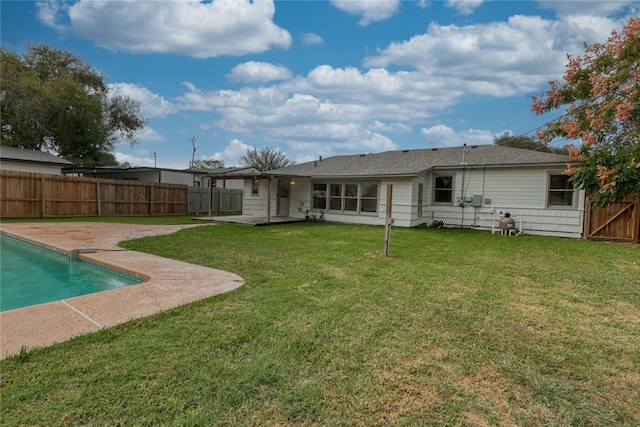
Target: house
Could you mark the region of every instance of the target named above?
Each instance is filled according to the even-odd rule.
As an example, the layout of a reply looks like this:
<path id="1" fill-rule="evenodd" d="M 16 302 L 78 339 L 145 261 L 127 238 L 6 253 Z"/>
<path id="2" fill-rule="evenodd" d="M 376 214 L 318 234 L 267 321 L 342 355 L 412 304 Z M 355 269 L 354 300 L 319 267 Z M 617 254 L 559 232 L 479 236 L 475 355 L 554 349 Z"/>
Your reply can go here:
<path id="1" fill-rule="evenodd" d="M 245 186 L 242 180 L 236 180 L 225 178 L 216 179 L 217 176 L 234 172 L 237 168 L 203 169 L 176 169 L 149 167 L 132 167 L 128 168 L 116 167 L 71 167 L 63 170 L 64 174 L 75 175 L 87 177 L 148 182 L 186 185 L 190 187 L 210 187 L 213 183 L 213 187 L 232 189 L 241 189 Z"/>
<path id="2" fill-rule="evenodd" d="M 585 195 L 583 191 L 573 187 L 564 171 L 570 161 L 569 156 L 494 145 L 465 146 L 461 147 L 392 151 L 380 153 L 337 156 L 294 165 L 262 173 L 246 174 L 243 202 L 243 215 L 264 217 L 283 216 L 298 218 L 321 215 L 328 221 L 359 224 L 384 225 L 386 216 L 387 188 L 392 185 L 391 216 L 394 220 L 394 226 L 411 227 L 442 221 L 444 225 L 491 230 L 502 215 L 508 211 L 525 233 L 580 238 L 583 230 Z"/>
<path id="3" fill-rule="evenodd" d="M 227 168 L 222 168 L 203 170 L 206 174 L 202 178 L 207 185 L 213 184 L 213 187 L 220 188 L 244 190 L 244 180 L 242 177 L 256 172 L 254 169 L 246 167 L 229 167 Z"/>
<path id="4" fill-rule="evenodd" d="M 67 160 L 43 151 L 18 148 L 14 147 L 0 146 L 0 169 L 27 172 L 45 173 L 50 174 L 60 175 L 63 167 L 73 166 L 73 163 Z"/>

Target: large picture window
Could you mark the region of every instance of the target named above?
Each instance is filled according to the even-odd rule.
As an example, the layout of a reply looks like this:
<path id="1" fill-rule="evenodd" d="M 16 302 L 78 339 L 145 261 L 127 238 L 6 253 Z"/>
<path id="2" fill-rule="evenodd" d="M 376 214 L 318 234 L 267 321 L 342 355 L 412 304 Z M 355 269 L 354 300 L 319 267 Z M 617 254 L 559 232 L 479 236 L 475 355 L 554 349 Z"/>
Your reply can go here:
<path id="1" fill-rule="evenodd" d="M 563 207 L 561 206 L 569 207 L 573 206 L 574 200 L 574 189 L 573 185 L 570 181 L 568 175 L 562 174 L 553 174 L 549 174 L 549 183 L 547 199 L 547 206 L 552 207 Z"/>
<path id="2" fill-rule="evenodd" d="M 324 210 L 336 212 L 361 213 L 374 213 L 378 212 L 379 182 L 319 182 L 313 183 L 313 209 L 318 210 Z"/>
<path id="3" fill-rule="evenodd" d="M 453 199 L 453 175 L 435 175 L 434 178 L 434 203 L 452 203 Z"/>

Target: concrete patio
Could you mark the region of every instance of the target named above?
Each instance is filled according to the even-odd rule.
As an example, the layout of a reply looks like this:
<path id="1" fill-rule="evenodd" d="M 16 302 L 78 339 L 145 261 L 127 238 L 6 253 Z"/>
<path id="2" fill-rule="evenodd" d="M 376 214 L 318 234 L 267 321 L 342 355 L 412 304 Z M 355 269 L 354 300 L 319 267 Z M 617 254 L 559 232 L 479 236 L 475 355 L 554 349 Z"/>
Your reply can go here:
<path id="1" fill-rule="evenodd" d="M 70 222 L 66 223 L 0 223 L 0 233 L 67 254 L 78 248 L 91 248 L 97 250 L 93 253 L 79 253 L 77 258 L 146 280 L 144 283 L 43 304 L 0 312 L 0 359 L 19 353 L 23 347 L 27 349 L 46 346 L 65 341 L 75 336 L 92 332 L 137 318 L 147 316 L 185 304 L 234 290 L 244 284 L 244 280 L 236 274 L 152 255 L 123 249 L 116 246 L 120 241 L 147 236 L 169 234 L 188 227 L 213 226 L 204 224 L 190 225 L 148 225 Z"/>

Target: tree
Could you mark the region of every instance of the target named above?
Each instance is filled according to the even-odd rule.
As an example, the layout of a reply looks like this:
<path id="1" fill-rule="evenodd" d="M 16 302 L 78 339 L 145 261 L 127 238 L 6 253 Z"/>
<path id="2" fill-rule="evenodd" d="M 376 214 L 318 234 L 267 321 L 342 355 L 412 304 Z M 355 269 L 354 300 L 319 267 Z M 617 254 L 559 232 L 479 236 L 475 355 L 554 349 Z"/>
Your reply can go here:
<path id="1" fill-rule="evenodd" d="M 111 94 L 102 76 L 83 60 L 69 52 L 56 50 L 46 45 L 34 45 L 25 47 L 25 53 L 21 56 L 2 48 L 0 52 L 0 60 L 2 64 L 0 84 L 0 106 L 1 112 L 0 141 L 2 145 L 53 152 L 77 164 L 88 166 L 117 164 L 112 152 L 117 142 L 122 138 L 134 145 L 136 135 L 147 123 L 139 114 L 139 104 L 120 94 Z"/>
<path id="2" fill-rule="evenodd" d="M 190 169 L 195 169 L 194 162 L 195 164 L 195 156 L 198 149 L 201 148 L 201 145 L 197 145 L 197 142 L 199 138 L 199 135 L 196 135 L 192 133 L 187 139 L 189 142 L 191 146 L 191 160 L 189 166 Z"/>
<path id="3" fill-rule="evenodd" d="M 193 160 L 192 162 L 191 169 L 216 169 L 225 167 L 224 160 L 210 159 L 208 160 Z"/>
<path id="4" fill-rule="evenodd" d="M 524 135 L 516 136 L 506 132 L 494 138 L 494 144 L 502 146 L 526 149 L 559 154 L 568 154 L 568 152 L 565 148 L 552 147 L 531 137 Z"/>
<path id="5" fill-rule="evenodd" d="M 294 164 L 295 162 L 291 160 L 277 148 L 272 147 L 258 148 L 254 147 L 247 149 L 244 155 L 239 160 L 241 165 L 254 168 L 261 171 L 266 171 L 285 167 Z"/>
<path id="6" fill-rule="evenodd" d="M 550 81 L 550 89 L 543 95 L 533 98 L 532 110 L 538 115 L 566 106 L 566 113 L 548 124 L 538 132 L 538 139 L 547 143 L 557 136 L 578 141 L 567 148 L 576 165 L 568 168 L 567 173 L 572 175 L 572 182 L 589 193 L 596 205 L 602 205 L 608 201 L 619 200 L 630 194 L 640 194 L 640 18 L 630 18 L 620 33 L 613 31 L 611 37 L 603 44 L 585 45 L 585 55 L 575 57 L 569 54 L 563 81 Z"/>

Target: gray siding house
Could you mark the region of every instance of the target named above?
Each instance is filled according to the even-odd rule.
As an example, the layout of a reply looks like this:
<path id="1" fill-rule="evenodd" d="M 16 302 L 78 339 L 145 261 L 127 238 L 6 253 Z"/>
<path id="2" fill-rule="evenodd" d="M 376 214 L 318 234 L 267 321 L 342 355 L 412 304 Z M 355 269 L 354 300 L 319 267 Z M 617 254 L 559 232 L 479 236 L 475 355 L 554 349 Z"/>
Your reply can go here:
<path id="1" fill-rule="evenodd" d="M 0 146 L 0 169 L 7 170 L 53 174 L 60 175 L 63 168 L 75 165 L 67 160 L 46 152 L 12 147 Z"/>
<path id="2" fill-rule="evenodd" d="M 310 215 L 323 215 L 327 221 L 361 224 L 384 225 L 386 214 L 387 184 L 393 185 L 392 200 L 392 216 L 395 226 L 412 227 L 442 221 L 447 226 L 492 230 L 503 213 L 509 212 L 524 233 L 579 238 L 583 231 L 585 196 L 583 190 L 575 189 L 564 172 L 570 160 L 568 156 L 494 145 L 392 151 L 380 153 L 337 156 L 299 164 L 246 177 L 243 200 L 243 215 L 264 217 L 281 216 L 300 218 Z"/>

